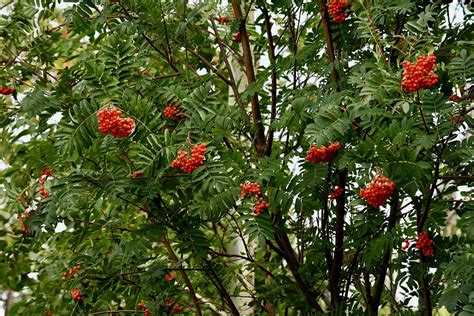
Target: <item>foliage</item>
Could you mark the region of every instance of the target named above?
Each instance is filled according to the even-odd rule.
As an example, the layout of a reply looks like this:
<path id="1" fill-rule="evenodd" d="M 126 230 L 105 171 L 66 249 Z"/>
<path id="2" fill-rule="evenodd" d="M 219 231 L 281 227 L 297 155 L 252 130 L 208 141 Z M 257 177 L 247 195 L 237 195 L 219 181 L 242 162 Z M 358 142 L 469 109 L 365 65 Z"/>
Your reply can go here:
<path id="1" fill-rule="evenodd" d="M 444 306 L 452 313 L 474 314 L 474 289 L 472 179 L 474 43 L 471 6 L 447 1 L 351 1 L 346 21 L 336 24 L 327 13 L 326 1 L 213 1 L 91 0 L 62 2 L 50 0 L 19 0 L 7 2 L 0 20 L 1 52 L 0 85 L 15 88 L 14 94 L 0 96 L 1 155 L 6 167 L 1 171 L 0 256 L 0 289 L 19 293 L 19 298 L 9 310 L 11 315 L 39 315 L 44 313 L 80 315 L 119 310 L 145 313 L 139 304 L 142 299 L 152 315 L 182 314 L 201 315 L 252 313 L 259 314 L 379 313 L 382 308 L 406 315 L 417 311 L 426 315 Z M 403 63 L 430 53 L 436 55 L 437 86 L 410 94 L 401 89 Z M 136 121 L 130 137 L 116 138 L 98 132 L 97 112 L 112 105 Z M 395 192 L 380 209 L 368 205 L 358 194 L 378 175 L 395 182 Z M 205 163 L 189 174 L 170 167 L 178 152 L 206 143 Z M 342 148 L 330 163 L 310 164 L 303 159 L 311 145 L 326 146 L 340 141 Z M 258 182 L 269 208 L 257 217 L 252 211 L 256 198 L 241 198 L 239 183 Z M 425 231 L 434 242 L 434 256 L 424 256 L 414 246 L 418 233 Z M 180 119 L 164 115 L 165 107 L 179 104 Z M 345 192 L 334 200 L 328 195 L 338 185 Z M 72 277 L 63 278 L 63 273 L 78 265 L 82 268 Z M 85 300 L 73 300 L 70 290 L 78 288 Z M 401 249 L 405 238 L 413 244 L 407 249 Z M 40 172 L 50 169 L 52 176 L 41 176 Z M 40 184 L 49 196 L 39 195 Z M 240 31 L 241 41 L 232 41 Z"/>

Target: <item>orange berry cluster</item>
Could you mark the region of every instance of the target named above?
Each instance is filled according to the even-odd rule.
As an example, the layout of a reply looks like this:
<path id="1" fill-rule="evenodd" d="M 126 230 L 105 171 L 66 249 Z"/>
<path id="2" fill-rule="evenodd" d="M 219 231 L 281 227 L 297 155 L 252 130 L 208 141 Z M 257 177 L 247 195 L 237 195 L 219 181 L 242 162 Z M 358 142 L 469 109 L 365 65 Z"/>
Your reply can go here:
<path id="1" fill-rule="evenodd" d="M 223 24 L 227 23 L 229 22 L 229 18 L 225 16 L 219 16 L 217 19 L 218 23 Z"/>
<path id="2" fill-rule="evenodd" d="M 140 308 L 144 308 L 145 309 L 144 312 L 145 316 L 149 316 L 150 315 L 150 311 L 146 306 L 146 304 L 144 300 L 141 300 L 140 303 L 139 302 L 137 306 Z"/>
<path id="3" fill-rule="evenodd" d="M 188 151 L 178 151 L 178 155 L 176 159 L 172 162 L 171 167 L 174 168 L 179 168 L 187 173 L 191 173 L 198 167 L 203 165 L 205 156 L 204 155 L 206 151 L 206 144 L 202 143 L 194 146 L 191 151 L 191 156 L 192 157 L 188 158 Z"/>
<path id="4" fill-rule="evenodd" d="M 24 223 L 24 221 L 30 217 L 30 213 L 29 211 L 25 211 L 23 214 L 18 217 L 18 221 L 24 233 L 28 234 L 29 233 L 29 229 Z"/>
<path id="5" fill-rule="evenodd" d="M 418 239 L 416 242 L 415 247 L 421 251 L 425 256 L 433 256 L 434 254 L 433 242 L 429 237 L 429 236 L 428 232 L 421 232 L 419 233 L 418 234 Z"/>
<path id="6" fill-rule="evenodd" d="M 417 91 L 421 89 L 427 89 L 438 83 L 438 76 L 432 72 L 434 69 L 434 65 L 436 61 L 436 57 L 433 53 L 425 56 L 423 55 L 419 57 L 415 64 L 405 61 L 402 64 L 404 68 L 403 79 L 401 85 L 403 90 L 407 92 L 413 92 Z"/>
<path id="7" fill-rule="evenodd" d="M 185 117 L 181 113 L 179 104 L 174 104 L 168 106 L 164 109 L 163 114 L 174 121 L 180 121 L 184 120 Z"/>
<path id="8" fill-rule="evenodd" d="M 343 23 L 349 14 L 344 12 L 344 11 L 349 5 L 347 0 L 331 0 L 327 3 L 328 13 L 328 14 L 332 16 L 333 21 L 337 23 Z"/>
<path id="9" fill-rule="evenodd" d="M 121 118 L 122 111 L 114 107 L 104 108 L 97 113 L 99 127 L 99 131 L 104 134 L 110 134 L 116 137 L 122 138 L 127 137 L 132 133 L 135 127 L 135 123 L 133 119 L 129 117 Z"/>
<path id="10" fill-rule="evenodd" d="M 6 87 L 0 86 L 0 94 L 5 95 L 10 95 L 14 93 L 15 89 L 12 87 Z"/>
<path id="11" fill-rule="evenodd" d="M 380 206 L 385 204 L 387 199 L 392 195 L 395 189 L 395 183 L 389 179 L 384 177 L 376 177 L 370 184 L 366 189 L 362 188 L 360 191 L 360 195 L 367 203 L 376 208 Z"/>
<path id="12" fill-rule="evenodd" d="M 81 266 L 79 265 L 77 265 L 73 267 L 68 269 L 68 271 L 63 273 L 62 280 L 63 278 L 64 283 L 68 283 L 67 282 L 68 277 L 71 278 L 71 279 L 75 277 L 76 272 L 80 270 Z"/>
<path id="13" fill-rule="evenodd" d="M 71 291 L 70 291 L 72 299 L 78 302 L 80 302 L 84 300 L 84 296 L 81 294 L 81 290 L 77 288 L 73 288 L 75 289 L 71 289 Z"/>
<path id="14" fill-rule="evenodd" d="M 49 196 L 49 192 L 47 190 L 44 186 L 44 184 L 48 177 L 52 175 L 52 170 L 50 169 L 45 169 L 40 172 L 41 177 L 39 179 L 38 177 L 38 182 L 40 185 L 39 191 L 40 195 L 44 198 L 46 198 Z"/>
<path id="15" fill-rule="evenodd" d="M 260 196 L 261 194 L 261 189 L 259 184 L 254 182 L 255 183 L 248 183 L 250 184 L 242 183 L 240 184 L 241 190 L 242 188 L 241 193 L 242 197 L 244 198 L 249 194 L 257 196 Z"/>
<path id="16" fill-rule="evenodd" d="M 328 194 L 330 195 L 328 195 L 330 199 L 335 199 L 339 198 L 342 194 L 343 193 L 343 189 L 337 186 Z"/>
<path id="17" fill-rule="evenodd" d="M 253 198 L 253 196 L 258 197 L 258 199 L 252 209 L 253 209 L 254 214 L 258 216 L 259 215 L 263 213 L 267 208 L 268 210 L 268 205 L 261 195 L 261 189 L 259 184 L 255 182 L 251 183 L 242 183 L 240 184 L 241 190 L 241 195 L 244 199 L 245 198 L 250 194 Z"/>
<path id="18" fill-rule="evenodd" d="M 253 212 L 258 216 L 264 212 L 264 211 L 268 209 L 269 206 L 268 205 L 265 200 L 264 200 L 261 196 L 255 204 L 253 208 Z"/>
<path id="19" fill-rule="evenodd" d="M 311 163 L 322 163 L 331 162 L 337 154 L 338 151 L 340 150 L 341 146 L 339 142 L 336 142 L 327 147 L 325 146 L 311 146 L 308 151 L 306 157 L 306 161 L 310 162 Z"/>

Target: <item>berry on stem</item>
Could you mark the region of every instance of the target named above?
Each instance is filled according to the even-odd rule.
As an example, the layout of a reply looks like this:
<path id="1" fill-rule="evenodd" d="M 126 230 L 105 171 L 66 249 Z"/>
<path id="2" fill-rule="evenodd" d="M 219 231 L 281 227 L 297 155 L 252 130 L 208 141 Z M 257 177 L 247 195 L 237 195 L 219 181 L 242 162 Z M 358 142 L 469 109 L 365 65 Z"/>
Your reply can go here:
<path id="1" fill-rule="evenodd" d="M 425 56 L 423 55 L 419 57 L 415 64 L 405 60 L 402 64 L 404 69 L 403 74 L 403 79 L 401 85 L 403 90 L 407 92 L 415 92 L 421 89 L 427 89 L 437 84 L 438 80 L 438 76 L 432 72 L 436 61 L 436 57 L 433 53 Z"/>
<path id="2" fill-rule="evenodd" d="M 257 196 L 260 196 L 261 194 L 261 189 L 259 184 L 254 182 L 255 183 L 248 183 L 250 184 L 242 183 L 240 184 L 241 190 L 242 188 L 241 195 L 244 198 L 249 194 Z"/>
<path id="3" fill-rule="evenodd" d="M 434 254 L 433 242 L 429 237 L 429 236 L 428 232 L 421 232 L 419 233 L 418 234 L 418 238 L 415 244 L 415 247 L 421 251 L 425 256 L 433 256 Z"/>
<path id="4" fill-rule="evenodd" d="M 0 86 L 0 94 L 5 95 L 10 95 L 14 93 L 15 91 L 16 90 L 12 87 L 6 87 Z"/>
<path id="5" fill-rule="evenodd" d="M 344 13 L 345 9 L 349 7 L 348 1 L 346 0 L 330 0 L 326 5 L 328 9 L 328 14 L 332 16 L 333 21 L 337 23 L 343 23 L 348 16 L 348 13 Z"/>
<path id="6" fill-rule="evenodd" d="M 119 116 L 123 113 L 123 112 L 113 106 L 108 108 L 104 108 L 97 113 L 99 128 L 99 132 L 106 134 L 110 134 L 115 137 L 122 138 L 130 136 L 133 131 L 135 127 L 135 122 L 133 118 L 127 117 L 123 118 Z"/>
<path id="7" fill-rule="evenodd" d="M 328 195 L 330 199 L 335 199 L 339 198 L 342 194 L 343 193 L 343 189 L 337 186 L 328 194 L 330 195 Z"/>
<path id="8" fill-rule="evenodd" d="M 217 19 L 218 23 L 223 24 L 227 23 L 229 22 L 229 18 L 225 16 L 219 16 Z"/>
<path id="9" fill-rule="evenodd" d="M 80 289 L 76 288 L 72 289 L 70 290 L 72 291 L 70 291 L 72 299 L 78 302 L 82 302 L 84 299 L 84 297 L 81 293 Z"/>
<path id="10" fill-rule="evenodd" d="M 191 173 L 198 167 L 203 165 L 205 157 L 204 155 L 206 151 L 206 145 L 203 143 L 196 145 L 192 148 L 191 153 L 191 157 L 188 158 L 188 151 L 178 151 L 178 155 L 176 159 L 172 162 L 171 167 L 174 168 L 179 168 L 183 171 L 187 173 Z"/>
<path id="11" fill-rule="evenodd" d="M 387 199 L 392 195 L 395 189 L 395 183 L 390 180 L 390 179 L 382 177 L 376 177 L 369 185 L 369 186 L 360 190 L 360 196 L 369 204 L 375 208 L 385 204 Z"/>
<path id="12" fill-rule="evenodd" d="M 306 161 L 310 162 L 311 163 L 326 163 L 330 162 L 334 159 L 341 147 L 341 144 L 338 142 L 336 142 L 327 147 L 325 146 L 316 146 L 312 145 L 309 149 L 306 156 Z"/>
<path id="13" fill-rule="evenodd" d="M 167 117 L 174 121 L 178 121 L 179 122 L 184 120 L 185 118 L 186 117 L 182 114 L 181 113 L 179 104 L 173 104 L 168 106 L 163 110 L 163 114 Z"/>
<path id="14" fill-rule="evenodd" d="M 258 216 L 264 212 L 264 211 L 268 209 L 268 205 L 265 200 L 264 200 L 261 196 L 255 204 L 253 208 L 253 212 Z"/>

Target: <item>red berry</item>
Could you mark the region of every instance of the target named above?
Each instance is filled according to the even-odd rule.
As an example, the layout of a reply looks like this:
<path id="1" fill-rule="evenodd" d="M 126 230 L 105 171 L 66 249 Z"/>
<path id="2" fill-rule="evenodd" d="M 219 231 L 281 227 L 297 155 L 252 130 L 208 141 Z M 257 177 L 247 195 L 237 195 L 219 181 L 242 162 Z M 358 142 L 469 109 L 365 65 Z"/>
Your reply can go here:
<path id="1" fill-rule="evenodd" d="M 14 93 L 15 91 L 16 90 L 12 87 L 0 87 L 0 94 L 6 95 L 10 95 Z"/>
<path id="2" fill-rule="evenodd" d="M 323 163 L 330 162 L 334 159 L 341 147 L 340 143 L 336 142 L 327 147 L 325 146 L 311 146 L 308 151 L 306 157 L 306 161 L 310 162 L 311 163 Z"/>
<path id="3" fill-rule="evenodd" d="M 173 275 L 171 274 L 167 274 L 166 277 L 166 281 L 169 282 L 173 279 Z"/>
<path id="4" fill-rule="evenodd" d="M 257 183 L 248 183 L 250 184 L 241 183 L 240 186 L 242 190 L 241 193 L 242 197 L 244 198 L 249 194 L 257 196 L 260 196 L 261 194 L 261 189 L 259 184 Z"/>
<path id="5" fill-rule="evenodd" d="M 433 242 L 429 237 L 429 236 L 428 232 L 420 232 L 418 235 L 418 239 L 416 243 L 415 242 L 415 247 L 421 251 L 425 256 L 433 256 L 434 254 Z"/>
<path id="6" fill-rule="evenodd" d="M 173 312 L 179 312 L 183 310 L 184 308 L 176 304 L 177 305 L 173 306 Z"/>
<path id="7" fill-rule="evenodd" d="M 144 171 L 142 170 L 140 171 L 138 171 L 131 174 L 132 178 L 136 179 L 141 177 L 144 173 Z"/>
<path id="8" fill-rule="evenodd" d="M 367 203 L 376 208 L 380 206 L 385 204 L 387 199 L 392 195 L 395 189 L 395 183 L 387 178 L 381 177 L 376 177 L 369 185 L 369 186 L 360 190 L 360 195 Z"/>
<path id="9" fill-rule="evenodd" d="M 419 57 L 415 64 L 405 61 L 402 64 L 404 68 L 403 75 L 403 79 L 401 85 L 403 90 L 407 92 L 413 92 L 417 91 L 421 89 L 426 89 L 430 88 L 435 85 L 438 81 L 438 76 L 432 72 L 434 69 L 434 65 L 436 61 L 436 57 L 433 53 L 425 56 L 423 55 Z"/>
<path id="10" fill-rule="evenodd" d="M 198 167 L 203 165 L 205 157 L 204 155 L 206 151 L 206 144 L 202 143 L 194 146 L 191 151 L 191 156 L 192 157 L 188 158 L 188 152 L 184 151 L 178 151 L 178 155 L 176 159 L 172 162 L 171 167 L 174 168 L 179 168 L 187 173 L 191 173 Z"/>
<path id="11" fill-rule="evenodd" d="M 80 289 L 76 288 L 75 288 L 70 291 L 71 292 L 71 296 L 73 300 L 80 302 L 84 300 L 84 297 L 81 293 Z"/>
<path id="12" fill-rule="evenodd" d="M 409 239 L 405 239 L 403 243 L 401 248 L 402 250 L 406 250 L 410 245 L 410 243 Z"/>
<path id="13" fill-rule="evenodd" d="M 178 121 L 179 122 L 184 120 L 185 118 L 186 117 L 182 114 L 181 113 L 179 104 L 173 104 L 168 106 L 163 110 L 163 114 L 174 121 Z"/>
<path id="14" fill-rule="evenodd" d="M 227 23 L 229 22 L 229 18 L 225 16 L 219 16 L 217 19 L 218 23 L 223 24 Z"/>
<path id="15" fill-rule="evenodd" d="M 328 13 L 328 14 L 332 16 L 334 22 L 339 23 L 343 23 L 347 17 L 349 15 L 343 11 L 349 6 L 347 0 L 331 0 L 327 3 Z"/>
<path id="16" fill-rule="evenodd" d="M 135 127 L 135 122 L 133 118 L 127 117 L 123 118 L 119 116 L 123 113 L 115 107 L 110 107 L 108 108 L 104 108 L 97 113 L 99 128 L 99 132 L 106 134 L 110 134 L 115 137 L 122 138 L 130 136 L 133 131 Z"/>
<path id="17" fill-rule="evenodd" d="M 337 186 L 329 193 L 329 198 L 331 199 L 335 199 L 339 198 L 342 194 L 343 193 L 343 189 Z"/>
<path id="18" fill-rule="evenodd" d="M 40 174 L 40 175 L 45 176 L 51 176 L 52 174 L 52 170 L 50 169 L 45 169 L 41 171 Z"/>
<path id="19" fill-rule="evenodd" d="M 260 197 L 258 201 L 255 204 L 253 208 L 253 212 L 258 216 L 266 210 L 268 209 L 268 205 L 262 197 Z"/>

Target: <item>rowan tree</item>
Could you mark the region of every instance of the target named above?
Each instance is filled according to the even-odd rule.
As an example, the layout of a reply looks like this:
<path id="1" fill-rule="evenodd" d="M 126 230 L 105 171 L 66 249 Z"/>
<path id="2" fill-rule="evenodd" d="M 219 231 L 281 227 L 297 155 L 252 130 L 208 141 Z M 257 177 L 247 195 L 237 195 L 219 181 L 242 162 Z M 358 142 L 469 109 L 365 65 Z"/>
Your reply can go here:
<path id="1" fill-rule="evenodd" d="M 18 295 L 14 304 L 8 306 L 10 315 L 182 314 L 193 315 L 311 315 L 324 313 L 430 315 L 442 308 L 460 315 L 474 314 L 473 207 L 472 201 L 474 44 L 471 3 L 423 0 L 213 1 L 86 0 L 80 1 L 18 0 L 5 2 L 1 15 L 0 122 L 2 137 L 0 271 L 0 289 Z"/>

